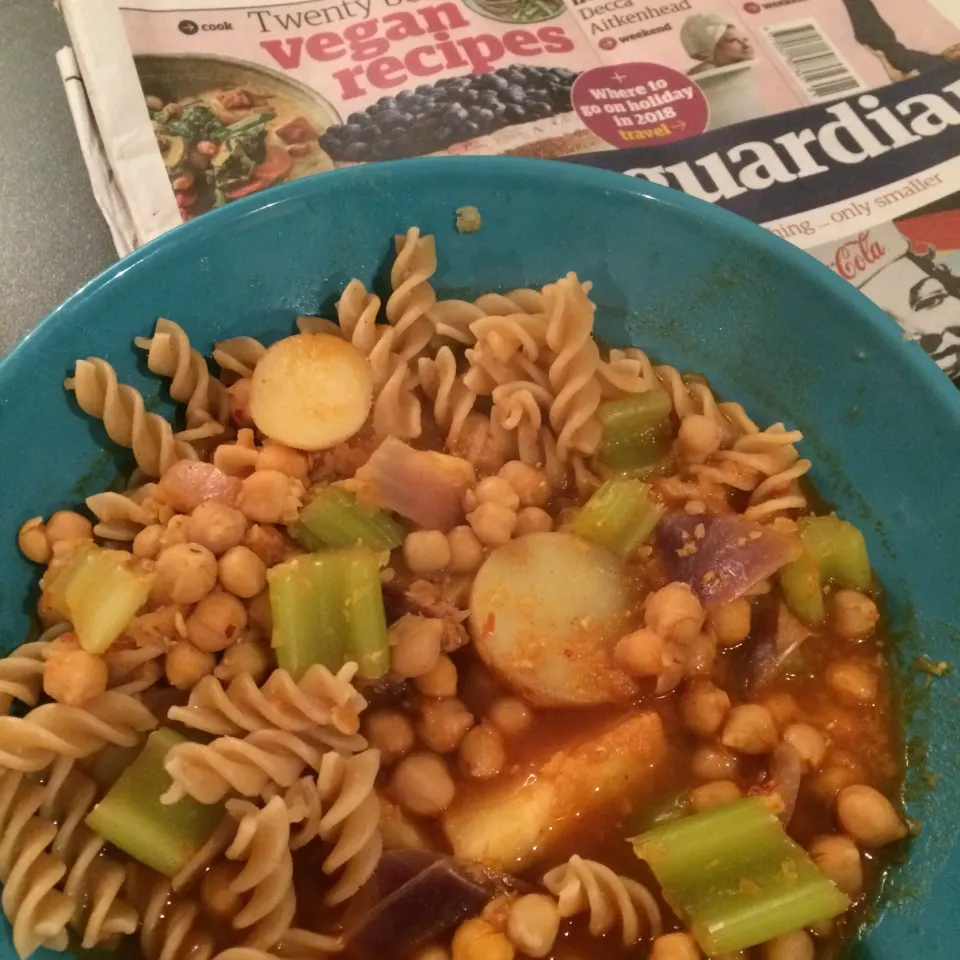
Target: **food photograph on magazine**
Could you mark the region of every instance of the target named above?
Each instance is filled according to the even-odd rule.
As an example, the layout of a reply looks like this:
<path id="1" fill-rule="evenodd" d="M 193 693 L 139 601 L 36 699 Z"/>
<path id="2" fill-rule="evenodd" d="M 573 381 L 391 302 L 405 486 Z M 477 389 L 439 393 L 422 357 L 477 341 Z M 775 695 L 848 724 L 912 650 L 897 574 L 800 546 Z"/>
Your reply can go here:
<path id="1" fill-rule="evenodd" d="M 0 448 L 0 575 L 0 960 L 902 960 L 959 955 L 960 813 L 957 557 L 960 485 L 960 0 L 130 0 L 60 0 L 58 7 L 14 3 L 23 28 L 0 61 L 0 117 L 31 115 L 7 146 L 16 191 L 0 190 Z"/>

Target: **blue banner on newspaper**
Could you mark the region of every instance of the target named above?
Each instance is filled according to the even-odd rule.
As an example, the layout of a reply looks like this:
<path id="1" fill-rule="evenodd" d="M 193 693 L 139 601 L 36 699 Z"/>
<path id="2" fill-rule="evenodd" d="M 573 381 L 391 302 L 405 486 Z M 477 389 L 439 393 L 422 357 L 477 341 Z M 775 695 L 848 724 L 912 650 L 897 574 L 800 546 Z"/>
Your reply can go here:
<path id="1" fill-rule="evenodd" d="M 903 200 L 903 190 L 917 192 L 917 206 L 924 204 L 922 193 L 933 186 L 921 172 L 960 155 L 960 64 L 951 64 L 920 76 L 832 102 L 741 123 L 670 144 L 628 148 L 568 157 L 565 161 L 598 167 L 664 184 L 723 206 L 758 223 L 766 223 L 817 207 L 823 207 L 904 179 L 891 203 Z"/>

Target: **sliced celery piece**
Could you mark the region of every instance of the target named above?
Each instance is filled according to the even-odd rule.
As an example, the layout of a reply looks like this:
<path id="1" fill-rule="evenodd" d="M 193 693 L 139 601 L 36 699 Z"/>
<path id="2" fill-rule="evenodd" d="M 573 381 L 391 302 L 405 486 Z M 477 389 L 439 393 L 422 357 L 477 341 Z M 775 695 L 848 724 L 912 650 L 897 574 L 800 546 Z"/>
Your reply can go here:
<path id="1" fill-rule="evenodd" d="M 369 549 L 355 548 L 344 552 L 343 590 L 351 656 L 358 663 L 360 676 L 370 679 L 382 677 L 389 669 L 389 651 L 386 620 L 377 557 Z"/>
<path id="2" fill-rule="evenodd" d="M 342 565 L 336 555 L 320 552 L 298 556 L 270 569 L 268 577 L 273 625 L 272 644 L 275 649 L 279 666 L 298 680 L 310 665 L 321 664 L 335 672 L 345 663 L 346 643 L 346 625 L 342 584 Z"/>
<path id="3" fill-rule="evenodd" d="M 87 816 L 84 822 L 96 833 L 135 859 L 169 877 L 175 876 L 205 843 L 222 820 L 224 813 L 222 805 L 204 805 L 189 797 L 169 805 L 161 804 L 160 797 L 172 784 L 164 766 L 166 755 L 173 746 L 185 742 L 185 738 L 168 728 L 160 728 L 150 735 L 139 755 Z"/>
<path id="4" fill-rule="evenodd" d="M 596 410 L 603 429 L 603 440 L 614 443 L 628 441 L 636 438 L 662 423 L 669 416 L 672 406 L 669 394 L 660 390 L 653 390 L 642 393 L 634 394 L 624 398 L 603 403 Z"/>
<path id="5" fill-rule="evenodd" d="M 818 564 L 808 553 L 804 553 L 797 559 L 784 566 L 779 573 L 779 579 L 785 602 L 792 613 L 807 624 L 814 625 L 822 623 L 825 618 L 825 609 L 820 570 Z"/>
<path id="6" fill-rule="evenodd" d="M 382 676 L 388 670 L 389 656 L 386 623 L 377 555 L 365 546 L 347 549 L 324 551 L 300 556 L 272 568 L 268 574 L 273 622 L 273 643 L 279 664 L 298 680 L 312 664 L 321 664 L 335 672 L 348 660 L 357 661 L 361 677 L 373 679 Z"/>
<path id="7" fill-rule="evenodd" d="M 360 504 L 353 493 L 334 486 L 326 486 L 301 511 L 298 524 L 315 537 L 320 545 L 335 548 L 347 548 L 358 544 L 374 550 L 390 550 L 402 544 L 403 531 L 386 511 L 367 508 Z"/>
<path id="8" fill-rule="evenodd" d="M 125 747 L 108 743 L 91 757 L 84 766 L 85 772 L 104 790 L 111 788 L 125 771 L 134 761 L 140 753 L 139 746 Z"/>
<path id="9" fill-rule="evenodd" d="M 718 809 L 672 821 L 632 839 L 635 854 L 648 863 L 661 886 L 665 900 L 692 932 L 708 956 L 744 950 L 793 930 L 836 916 L 850 906 L 850 900 L 820 872 L 808 855 L 786 833 L 778 819 L 759 798 L 749 798 Z"/>
<path id="10" fill-rule="evenodd" d="M 90 653 L 102 653 L 115 641 L 148 597 L 155 575 L 142 561 L 125 551 L 105 549 L 91 543 L 81 546 L 55 578 L 48 591 L 52 606 L 71 622 L 81 647 Z"/>
<path id="11" fill-rule="evenodd" d="M 869 590 L 872 578 L 869 559 L 864 539 L 860 531 L 850 523 L 832 515 L 803 518 L 799 522 L 800 537 L 808 552 L 818 565 L 821 577 L 824 581 L 838 584 L 842 587 L 859 590 Z"/>
<path id="12" fill-rule="evenodd" d="M 575 534 L 604 546 L 622 559 L 629 559 L 650 536 L 663 514 L 663 508 L 649 497 L 649 486 L 634 478 L 618 477 L 607 481 L 594 493 L 573 519 L 570 529 Z"/>

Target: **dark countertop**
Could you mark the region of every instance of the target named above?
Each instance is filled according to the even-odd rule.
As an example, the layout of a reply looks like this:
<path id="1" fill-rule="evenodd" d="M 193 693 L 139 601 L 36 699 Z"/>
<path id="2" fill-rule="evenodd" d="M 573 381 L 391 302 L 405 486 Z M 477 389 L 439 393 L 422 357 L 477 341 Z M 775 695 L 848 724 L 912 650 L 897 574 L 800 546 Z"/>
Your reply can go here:
<path id="1" fill-rule="evenodd" d="M 0 129 L 4 133 L 0 143 L 0 313 L 0 354 L 4 353 L 63 300 L 116 259 L 109 232 L 92 195 L 55 60 L 56 50 L 67 44 L 66 30 L 52 0 L 0 0 Z"/>

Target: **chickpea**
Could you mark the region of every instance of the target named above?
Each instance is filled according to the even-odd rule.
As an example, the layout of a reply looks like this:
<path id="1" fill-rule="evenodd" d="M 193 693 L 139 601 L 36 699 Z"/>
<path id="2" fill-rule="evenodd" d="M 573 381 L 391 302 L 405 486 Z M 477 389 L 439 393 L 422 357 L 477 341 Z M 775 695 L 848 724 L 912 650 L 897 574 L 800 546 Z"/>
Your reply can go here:
<path id="1" fill-rule="evenodd" d="M 490 724 L 482 723 L 467 731 L 460 744 L 459 755 L 461 765 L 468 776 L 478 779 L 489 779 L 498 775 L 506 761 L 506 751 L 503 736 L 498 729 Z"/>
<path id="2" fill-rule="evenodd" d="M 198 649 L 208 652 L 219 652 L 236 643 L 247 624 L 247 612 L 242 602 L 233 595 L 220 591 L 213 591 L 199 601 L 186 621 L 187 637 Z"/>
<path id="3" fill-rule="evenodd" d="M 730 712 L 723 730 L 721 741 L 724 746 L 741 753 L 752 755 L 769 753 L 777 746 L 778 734 L 774 718 L 768 708 L 755 704 L 745 704 L 734 707 Z"/>
<path id="4" fill-rule="evenodd" d="M 488 709 L 485 719 L 508 738 L 516 738 L 527 732 L 533 724 L 533 714 L 529 707 L 522 699 L 514 697 L 501 697 L 492 703 Z"/>
<path id="5" fill-rule="evenodd" d="M 843 660 L 830 663 L 826 671 L 827 684 L 841 701 L 851 705 L 858 704 L 870 704 L 875 702 L 878 694 L 879 682 L 877 674 L 863 662 L 852 660 Z"/>
<path id="6" fill-rule="evenodd" d="M 208 594 L 216 584 L 217 574 L 217 561 L 211 552 L 201 545 L 184 543 L 168 547 L 161 552 L 156 562 L 156 576 L 152 590 L 152 596 L 162 603 L 189 604 L 196 603 Z"/>
<path id="7" fill-rule="evenodd" d="M 518 510 L 520 503 L 520 499 L 517 493 L 507 480 L 499 476 L 493 476 L 482 479 L 473 490 L 477 505 L 487 503 L 499 504 L 514 512 Z"/>
<path id="8" fill-rule="evenodd" d="M 781 729 L 790 724 L 799 713 L 799 706 L 792 695 L 784 691 L 770 693 L 762 699 L 761 703 L 772 715 L 777 727 Z"/>
<path id="9" fill-rule="evenodd" d="M 477 508 L 467 515 L 467 519 L 476 536 L 485 546 L 492 547 L 500 546 L 508 542 L 513 535 L 518 523 L 517 513 L 505 506 L 498 503 L 489 502 L 480 504 Z"/>
<path id="10" fill-rule="evenodd" d="M 290 522 L 296 519 L 304 492 L 304 487 L 302 483 L 277 470 L 258 470 L 243 480 L 237 506 L 250 521 L 257 523 L 271 523 Z"/>
<path id="11" fill-rule="evenodd" d="M 733 803 L 740 799 L 742 795 L 740 789 L 736 783 L 730 780 L 718 780 L 690 789 L 689 794 L 691 806 L 696 813 Z"/>
<path id="12" fill-rule="evenodd" d="M 247 601 L 247 610 L 249 623 L 263 639 L 268 640 L 272 637 L 272 611 L 270 603 L 269 589 L 265 589 Z"/>
<path id="13" fill-rule="evenodd" d="M 848 589 L 840 589 L 833 592 L 831 607 L 831 624 L 835 632 L 842 638 L 852 640 L 859 640 L 871 635 L 879 619 L 879 612 L 876 604 L 872 599 L 857 591 Z"/>
<path id="14" fill-rule="evenodd" d="M 221 585 L 228 592 L 243 599 L 251 599 L 266 588 L 266 567 L 262 560 L 248 547 L 241 545 L 229 549 L 219 560 L 218 574 Z"/>
<path id="15" fill-rule="evenodd" d="M 267 524 L 253 524 L 243 537 L 242 545 L 249 549 L 269 568 L 283 561 L 290 548 L 289 542 L 275 526 Z"/>
<path id="16" fill-rule="evenodd" d="M 214 654 L 200 650 L 187 640 L 178 641 L 167 653 L 165 660 L 165 671 L 168 682 L 177 689 L 190 690 L 200 679 L 213 672 L 216 662 Z"/>
<path id="17" fill-rule="evenodd" d="M 521 461 L 509 461 L 499 470 L 498 475 L 509 483 L 519 498 L 519 502 L 522 507 L 544 507 L 549 500 L 551 492 L 549 481 L 546 475 L 543 471 Z"/>
<path id="18" fill-rule="evenodd" d="M 506 926 L 506 934 L 513 946 L 525 956 L 542 959 L 550 954 L 559 931 L 560 917 L 558 905 L 554 899 L 543 894 L 530 894 L 520 897 L 511 905 Z"/>
<path id="19" fill-rule="evenodd" d="M 504 934 L 496 930 L 492 924 L 481 918 L 472 918 L 462 923 L 454 935 L 452 945 L 452 960 L 515 960 L 515 949 Z"/>
<path id="20" fill-rule="evenodd" d="M 391 667 L 394 674 L 401 678 L 411 678 L 423 676 L 436 666 L 441 652 L 441 646 L 445 623 L 439 619 L 407 614 L 402 617 L 391 626 L 389 632 L 389 639 L 391 646 Z"/>
<path id="21" fill-rule="evenodd" d="M 160 537 L 160 546 L 161 552 L 168 547 L 187 543 L 189 539 L 187 530 L 189 522 L 189 517 L 182 515 L 174 515 L 167 523 Z"/>
<path id="22" fill-rule="evenodd" d="M 688 585 L 678 582 L 673 582 L 650 594 L 647 598 L 644 614 L 644 621 L 647 628 L 667 640 L 687 641 L 696 636 L 702 629 L 706 615 L 700 602 Z"/>
<path id="23" fill-rule="evenodd" d="M 70 706 L 77 706 L 92 698 L 105 692 L 108 684 L 108 668 L 104 659 L 78 648 L 58 651 L 43 665 L 43 691 L 55 701 Z"/>
<path id="24" fill-rule="evenodd" d="M 728 694 L 708 680 L 699 679 L 688 683 L 680 698 L 680 713 L 684 723 L 693 732 L 704 737 L 712 737 L 717 733 L 723 724 L 730 710 L 731 703 Z"/>
<path id="25" fill-rule="evenodd" d="M 860 846 L 870 848 L 881 847 L 903 838 L 907 833 L 906 827 L 893 805 L 885 796 L 872 787 L 862 784 L 843 787 L 838 794 L 835 802 L 837 818 L 843 828 Z"/>
<path id="26" fill-rule="evenodd" d="M 455 573 L 471 573 L 477 570 L 483 562 L 484 556 L 484 548 L 470 526 L 466 525 L 454 527 L 447 535 L 447 540 L 450 553 L 449 570 Z"/>
<path id="27" fill-rule="evenodd" d="M 712 674 L 716 661 L 717 643 L 714 637 L 707 633 L 703 632 L 696 635 L 685 643 L 680 652 L 683 662 L 684 674 L 689 677 L 694 677 L 698 676 L 707 677 Z"/>
<path id="28" fill-rule="evenodd" d="M 701 954 L 693 937 L 685 933 L 670 933 L 655 938 L 652 943 L 652 948 L 647 960 L 699 960 Z"/>
<path id="29" fill-rule="evenodd" d="M 274 664 L 274 659 L 269 648 L 256 641 L 246 640 L 235 644 L 227 649 L 214 671 L 214 676 L 223 681 L 228 681 L 242 674 L 247 674 L 259 685 L 265 680 Z"/>
<path id="30" fill-rule="evenodd" d="M 677 437 L 677 447 L 682 456 L 690 463 L 702 463 L 711 455 L 719 450 L 722 440 L 722 433 L 719 424 L 714 420 L 704 415 L 698 414 L 693 414 L 683 419 L 680 425 Z"/>
<path id="31" fill-rule="evenodd" d="M 438 530 L 423 530 L 409 533 L 404 540 L 403 555 L 408 568 L 414 573 L 431 573 L 445 569 L 451 562 L 451 549 L 446 535 Z"/>
<path id="32" fill-rule="evenodd" d="M 215 500 L 208 500 L 197 506 L 190 517 L 187 526 L 187 534 L 190 541 L 203 545 L 216 556 L 220 556 L 228 550 L 242 542 L 247 526 L 244 515 L 237 509 Z"/>
<path id="33" fill-rule="evenodd" d="M 51 545 L 61 541 L 69 542 L 89 539 L 93 538 L 93 526 L 91 521 L 74 511 L 62 510 L 54 513 L 46 523 L 46 534 L 48 541 Z"/>
<path id="34" fill-rule="evenodd" d="M 534 533 L 547 532 L 553 530 L 553 518 L 544 510 L 537 507 L 524 507 L 517 513 L 517 527 L 515 532 L 518 537 Z"/>
<path id="35" fill-rule="evenodd" d="M 446 698 L 441 700 L 427 701 L 421 705 L 417 731 L 420 738 L 426 746 L 437 753 L 444 754 L 456 750 L 466 733 L 475 723 L 474 717 L 458 698 Z"/>
<path id="36" fill-rule="evenodd" d="M 694 777 L 701 781 L 730 780 L 737 776 L 739 769 L 739 762 L 735 755 L 715 744 L 708 744 L 697 748 L 694 752 L 691 759 L 691 771 Z"/>
<path id="37" fill-rule="evenodd" d="M 242 905 L 242 894 L 232 893 L 229 888 L 239 874 L 239 867 L 234 864 L 218 862 L 210 866 L 204 875 L 200 885 L 200 900 L 205 910 L 217 917 L 234 917 Z"/>
<path id="38" fill-rule="evenodd" d="M 811 787 L 814 794 L 821 800 L 828 805 L 832 804 L 841 790 L 851 785 L 856 784 L 860 776 L 859 772 L 845 765 L 831 764 L 823 769 L 812 782 Z"/>
<path id="39" fill-rule="evenodd" d="M 395 762 L 405 756 L 414 748 L 416 739 L 413 726 L 409 719 L 401 712 L 389 709 L 381 709 L 364 714 L 364 733 L 371 746 L 379 750 L 385 765 Z"/>
<path id="40" fill-rule="evenodd" d="M 808 849 L 809 854 L 820 870 L 830 880 L 844 893 L 853 899 L 858 896 L 863 886 L 863 869 L 859 851 L 855 843 L 847 837 L 838 835 L 822 835 L 815 838 Z"/>
<path id="41" fill-rule="evenodd" d="M 743 642 L 749 635 L 751 627 L 752 606 L 746 598 L 741 597 L 715 608 L 709 615 L 708 622 L 719 644 L 725 647 L 736 646 Z"/>
<path id="42" fill-rule="evenodd" d="M 18 534 L 18 545 L 21 551 L 27 559 L 35 563 L 46 563 L 51 555 L 51 546 L 47 537 L 42 517 L 34 517 L 23 524 L 20 528 Z"/>
<path id="43" fill-rule="evenodd" d="M 445 654 L 441 653 L 433 667 L 424 674 L 414 679 L 414 684 L 417 690 L 425 696 L 441 698 L 456 696 L 458 676 L 456 667 L 450 657 Z"/>
<path id="44" fill-rule="evenodd" d="M 438 817 L 453 801 L 455 794 L 455 785 L 442 759 L 434 754 L 420 752 L 411 754 L 402 760 L 395 769 L 391 782 L 392 791 L 399 804 L 411 813 L 432 818 Z"/>
<path id="45" fill-rule="evenodd" d="M 308 480 L 309 466 L 307 457 L 299 451 L 273 440 L 266 440 L 262 446 L 254 471 L 272 470 L 283 473 L 305 485 Z"/>
<path id="46" fill-rule="evenodd" d="M 635 677 L 658 677 L 664 672 L 669 660 L 666 642 L 660 635 L 648 629 L 642 628 L 624 636 L 619 640 L 614 649 L 614 662 L 624 671 Z"/>
<path id="47" fill-rule="evenodd" d="M 762 960 L 814 960 L 815 954 L 815 946 L 812 938 L 804 929 L 797 929 L 764 943 L 761 948 L 761 954 Z"/>
<path id="48" fill-rule="evenodd" d="M 811 772 L 819 769 L 823 761 L 827 745 L 824 736 L 814 727 L 805 723 L 792 723 L 783 730 L 783 741 L 794 747 L 798 754 L 805 772 Z"/>
<path id="49" fill-rule="evenodd" d="M 156 559 L 163 547 L 163 537 L 165 530 L 165 526 L 161 524 L 151 524 L 139 531 L 132 542 L 132 552 L 135 556 L 145 559 Z"/>

